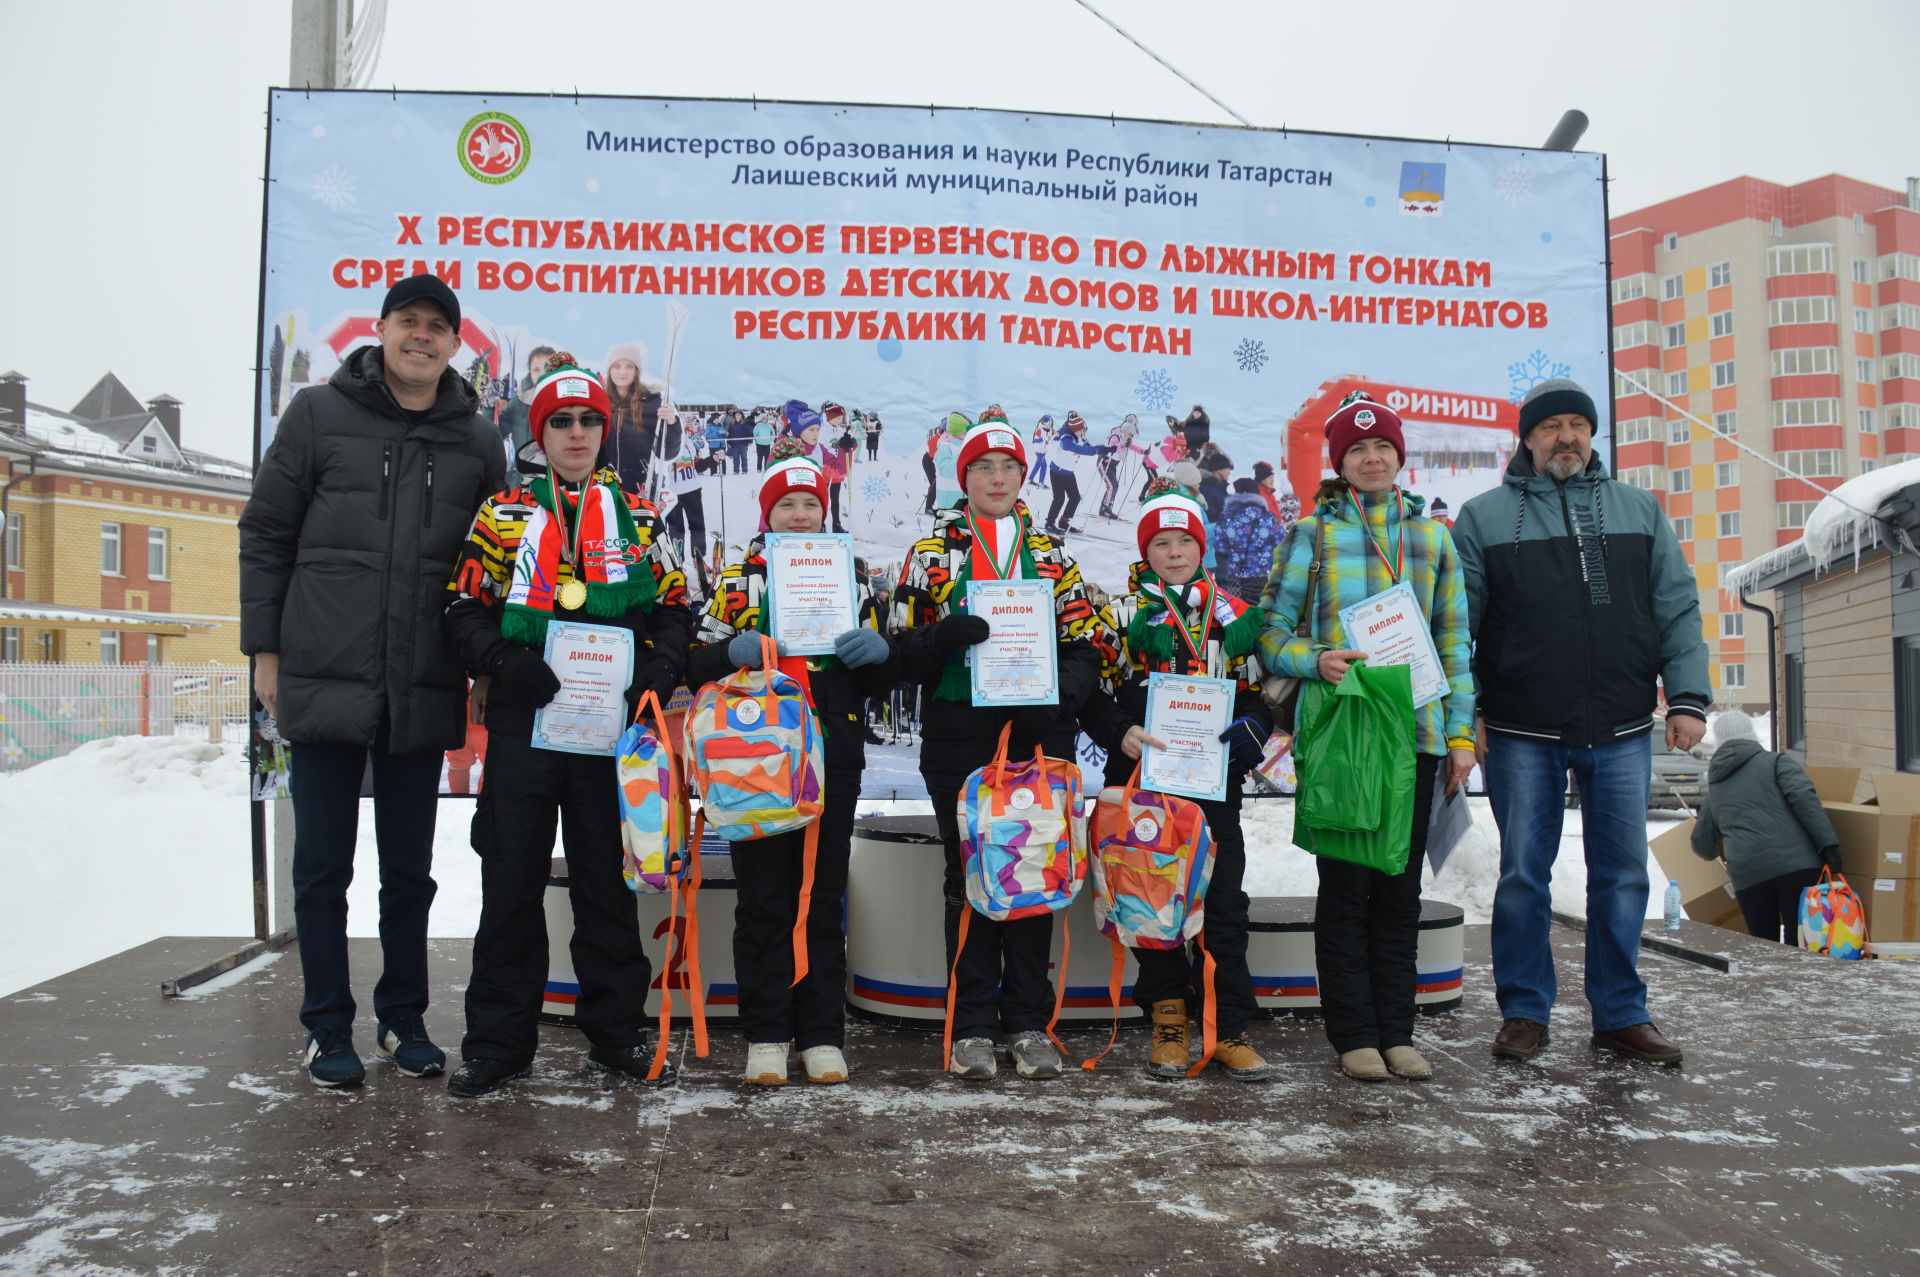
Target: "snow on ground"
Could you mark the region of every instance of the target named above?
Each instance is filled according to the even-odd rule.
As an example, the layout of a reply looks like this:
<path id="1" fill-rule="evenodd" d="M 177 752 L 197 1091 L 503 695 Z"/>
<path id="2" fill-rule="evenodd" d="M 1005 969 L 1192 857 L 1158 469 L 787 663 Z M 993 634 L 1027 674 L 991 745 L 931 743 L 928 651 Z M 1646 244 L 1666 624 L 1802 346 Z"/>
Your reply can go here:
<path id="1" fill-rule="evenodd" d="M 67 756 L 0 779 L 0 829 L 6 832 L 9 877 L 0 912 L 0 997 L 156 938 L 171 935 L 251 935 L 253 925 L 246 764 L 242 747 L 188 739 L 123 737 L 91 742 Z M 480 915 L 479 863 L 467 844 L 472 801 L 448 798 L 440 805 L 435 844 L 435 875 L 439 888 L 429 923 L 434 937 L 471 937 Z M 1314 895 L 1316 879 L 1311 857 L 1291 845 L 1291 801 L 1248 800 L 1243 817 L 1249 858 L 1246 888 L 1253 895 Z M 1498 873 L 1498 841 L 1486 800 L 1472 799 L 1474 828 L 1436 879 L 1429 868 L 1424 894 L 1461 905 L 1469 923 L 1488 922 Z M 349 930 L 353 936 L 377 936 L 377 868 L 370 799 L 362 803 L 359 871 L 349 894 Z M 1555 907 L 1584 916 L 1585 877 L 1579 810 L 1569 811 L 1552 883 Z M 928 802 L 862 797 L 861 815 L 927 815 Z M 1649 837 L 1671 826 L 1674 816 L 1649 816 Z M 1662 892 L 1650 890 L 1648 916 L 1658 916 Z M 1649 857 L 1649 875 L 1657 888 L 1664 879 Z"/>

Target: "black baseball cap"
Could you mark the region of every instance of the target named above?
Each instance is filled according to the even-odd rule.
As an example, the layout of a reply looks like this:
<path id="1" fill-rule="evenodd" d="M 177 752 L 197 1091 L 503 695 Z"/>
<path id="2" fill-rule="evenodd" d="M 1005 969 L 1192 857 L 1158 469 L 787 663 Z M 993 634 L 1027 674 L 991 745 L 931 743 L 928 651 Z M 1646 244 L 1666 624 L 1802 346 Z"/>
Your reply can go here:
<path id="1" fill-rule="evenodd" d="M 380 317 L 384 319 L 391 312 L 419 301 L 428 301 L 440 307 L 457 333 L 461 324 L 461 314 L 459 302 L 453 291 L 444 281 L 432 274 L 416 274 L 391 287 L 383 302 Z"/>

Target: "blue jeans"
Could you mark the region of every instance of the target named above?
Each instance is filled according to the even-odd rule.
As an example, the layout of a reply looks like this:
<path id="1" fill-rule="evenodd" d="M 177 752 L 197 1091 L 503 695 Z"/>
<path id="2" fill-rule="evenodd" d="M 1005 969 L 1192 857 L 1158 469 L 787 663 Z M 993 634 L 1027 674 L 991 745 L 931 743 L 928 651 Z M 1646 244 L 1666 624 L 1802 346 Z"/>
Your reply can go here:
<path id="1" fill-rule="evenodd" d="M 1585 990 L 1595 1030 L 1610 1031 L 1648 1022 L 1646 987 L 1636 968 L 1649 891 L 1645 826 L 1650 783 L 1651 745 L 1647 736 L 1591 748 L 1573 748 L 1490 733 L 1485 771 L 1491 805 L 1501 834 L 1501 872 L 1494 902 L 1491 941 L 1497 999 L 1503 1016 L 1547 1024 L 1558 987 L 1550 942 L 1551 875 L 1561 839 L 1567 772 L 1573 772 L 1580 793 L 1587 872 L 1587 925 L 1585 935 Z"/>

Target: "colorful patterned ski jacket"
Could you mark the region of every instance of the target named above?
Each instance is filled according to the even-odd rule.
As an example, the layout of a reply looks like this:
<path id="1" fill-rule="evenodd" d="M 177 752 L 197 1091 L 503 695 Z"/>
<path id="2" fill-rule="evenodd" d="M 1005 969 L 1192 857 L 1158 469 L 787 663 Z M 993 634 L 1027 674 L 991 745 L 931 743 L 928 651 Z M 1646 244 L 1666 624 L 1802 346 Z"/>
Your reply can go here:
<path id="1" fill-rule="evenodd" d="M 1404 576 L 1425 616 L 1451 692 L 1415 711 L 1417 750 L 1432 755 L 1473 747 L 1475 692 L 1468 629 L 1467 595 L 1459 557 L 1448 529 L 1424 515 L 1425 498 L 1397 489 L 1361 497 L 1367 524 L 1357 516 L 1350 491 L 1318 504 L 1313 514 L 1300 518 L 1283 546 L 1261 601 L 1269 620 L 1260 646 L 1264 665 L 1273 673 L 1296 678 L 1319 678 L 1318 657 L 1322 651 L 1356 649 L 1339 622 L 1340 612 L 1395 584 L 1390 565 L 1404 544 Z M 1324 527 L 1324 556 L 1314 595 L 1312 624 L 1307 637 L 1294 635 L 1305 598 L 1308 575 Z M 1404 498 L 1404 520 L 1396 493 Z"/>

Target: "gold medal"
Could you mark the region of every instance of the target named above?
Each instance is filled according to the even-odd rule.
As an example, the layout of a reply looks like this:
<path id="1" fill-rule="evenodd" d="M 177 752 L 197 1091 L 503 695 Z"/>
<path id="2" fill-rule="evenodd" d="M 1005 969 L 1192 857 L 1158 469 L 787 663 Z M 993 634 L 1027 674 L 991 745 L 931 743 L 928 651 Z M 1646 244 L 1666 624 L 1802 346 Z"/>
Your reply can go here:
<path id="1" fill-rule="evenodd" d="M 587 597 L 587 586 L 578 579 L 571 579 L 560 586 L 557 597 L 560 607 L 569 610 L 578 610 L 585 604 Z"/>

